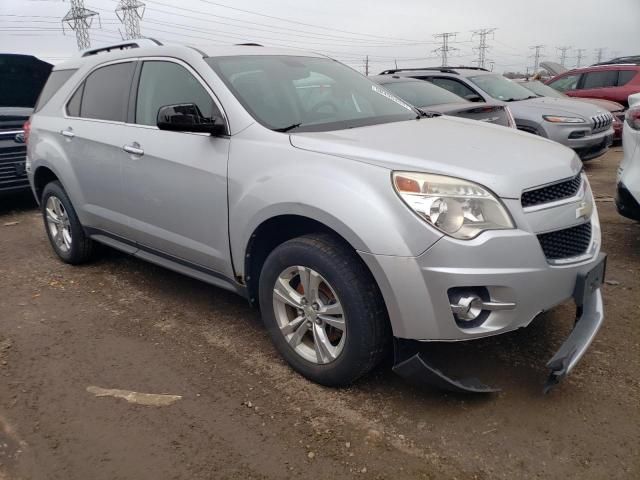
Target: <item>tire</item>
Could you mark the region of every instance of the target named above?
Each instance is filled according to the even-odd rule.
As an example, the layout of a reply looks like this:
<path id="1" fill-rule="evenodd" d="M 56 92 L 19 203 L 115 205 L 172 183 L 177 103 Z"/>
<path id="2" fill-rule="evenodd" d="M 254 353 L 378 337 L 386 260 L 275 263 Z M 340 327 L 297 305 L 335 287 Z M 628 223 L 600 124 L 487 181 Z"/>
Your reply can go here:
<path id="1" fill-rule="evenodd" d="M 292 239 L 275 248 L 264 262 L 259 281 L 259 297 L 263 321 L 277 350 L 294 369 L 307 378 L 320 384 L 333 387 L 347 386 L 376 367 L 384 357 L 390 345 L 391 335 L 387 312 L 380 292 L 371 274 L 356 253 L 342 241 L 329 234 L 313 234 Z M 279 293 L 285 286 L 287 301 L 283 301 L 283 294 L 274 292 L 277 286 Z M 308 294 L 302 284 L 308 273 Z M 297 343 L 303 328 L 307 328 L 303 340 Z M 339 310 L 343 315 L 334 315 Z M 308 295 L 307 303 L 302 305 Z"/>
<path id="2" fill-rule="evenodd" d="M 54 251 L 63 262 L 76 265 L 87 262 L 91 258 L 94 248 L 94 243 L 86 234 L 80 222 L 69 198 L 61 184 L 57 180 L 45 185 L 41 200 L 41 210 L 47 235 Z"/>

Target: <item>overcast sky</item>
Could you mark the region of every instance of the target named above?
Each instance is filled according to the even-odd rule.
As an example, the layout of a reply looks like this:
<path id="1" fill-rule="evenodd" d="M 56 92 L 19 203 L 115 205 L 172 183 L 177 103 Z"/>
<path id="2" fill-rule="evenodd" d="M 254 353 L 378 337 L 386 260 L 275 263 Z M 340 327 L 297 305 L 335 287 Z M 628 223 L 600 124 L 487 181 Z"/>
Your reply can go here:
<path id="1" fill-rule="evenodd" d="M 471 31 L 483 28 L 496 28 L 493 39 L 489 36 L 487 58 L 494 61 L 496 71 L 523 70 L 533 64 L 531 45 L 542 44 L 544 59 L 558 61 L 557 46 L 571 46 L 566 65 L 575 65 L 576 48 L 584 49 L 582 65 L 595 62 L 595 48 L 606 48 L 603 59 L 630 54 L 640 55 L 640 0 L 393 0 L 267 0 L 146 0 L 146 9 L 141 24 L 141 34 L 162 40 L 189 44 L 257 42 L 266 45 L 302 48 L 323 52 L 363 71 L 365 55 L 369 55 L 371 73 L 393 67 L 395 59 L 400 67 L 440 65 L 437 40 L 432 36 L 444 32 L 459 32 L 451 41 L 450 65 L 470 64 L 478 56 L 473 49 L 478 40 Z M 64 36 L 59 22 L 70 8 L 69 0 L 0 0 L 0 52 L 30 53 L 56 64 L 77 52 L 75 34 L 67 28 Z M 119 0 L 85 0 L 85 6 L 100 14 L 100 22 L 94 20 L 91 35 L 92 47 L 119 41 L 122 27 L 114 11 Z"/>

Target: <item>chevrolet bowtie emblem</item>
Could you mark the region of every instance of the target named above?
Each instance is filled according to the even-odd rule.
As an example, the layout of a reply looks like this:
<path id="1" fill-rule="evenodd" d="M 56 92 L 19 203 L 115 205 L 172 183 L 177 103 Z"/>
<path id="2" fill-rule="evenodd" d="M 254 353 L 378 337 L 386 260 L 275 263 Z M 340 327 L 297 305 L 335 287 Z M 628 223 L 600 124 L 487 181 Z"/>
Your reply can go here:
<path id="1" fill-rule="evenodd" d="M 581 202 L 576 210 L 576 217 L 577 219 L 582 218 L 589 219 L 593 211 L 593 205 L 592 203 L 587 201 L 582 201 L 584 202 Z"/>

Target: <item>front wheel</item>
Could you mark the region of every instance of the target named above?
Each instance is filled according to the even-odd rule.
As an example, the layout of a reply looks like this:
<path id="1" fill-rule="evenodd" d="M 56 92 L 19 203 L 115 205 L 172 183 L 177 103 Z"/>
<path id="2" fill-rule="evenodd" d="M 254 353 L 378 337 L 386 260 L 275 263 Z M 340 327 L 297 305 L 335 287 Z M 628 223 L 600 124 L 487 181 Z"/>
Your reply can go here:
<path id="1" fill-rule="evenodd" d="M 343 386 L 351 383 L 374 368 L 384 356 L 390 337 L 387 314 L 381 295 L 370 273 L 354 251 L 341 241 L 329 235 L 319 234 L 300 237 L 286 242 L 276 248 L 266 260 L 260 278 L 260 304 L 263 320 L 278 351 L 296 371 L 315 382 L 329 386 Z"/>

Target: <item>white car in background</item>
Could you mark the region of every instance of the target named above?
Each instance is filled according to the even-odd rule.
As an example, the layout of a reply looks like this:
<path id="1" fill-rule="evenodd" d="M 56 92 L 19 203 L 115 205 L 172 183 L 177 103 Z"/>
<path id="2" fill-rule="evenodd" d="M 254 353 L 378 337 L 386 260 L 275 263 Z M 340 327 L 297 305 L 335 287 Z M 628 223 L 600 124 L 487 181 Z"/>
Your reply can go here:
<path id="1" fill-rule="evenodd" d="M 627 112 L 625 122 L 623 129 L 623 141 L 624 157 L 618 170 L 617 181 L 617 188 L 616 205 L 619 213 L 624 216 L 636 220 L 640 220 L 640 92 L 629 97 L 629 109 Z"/>

